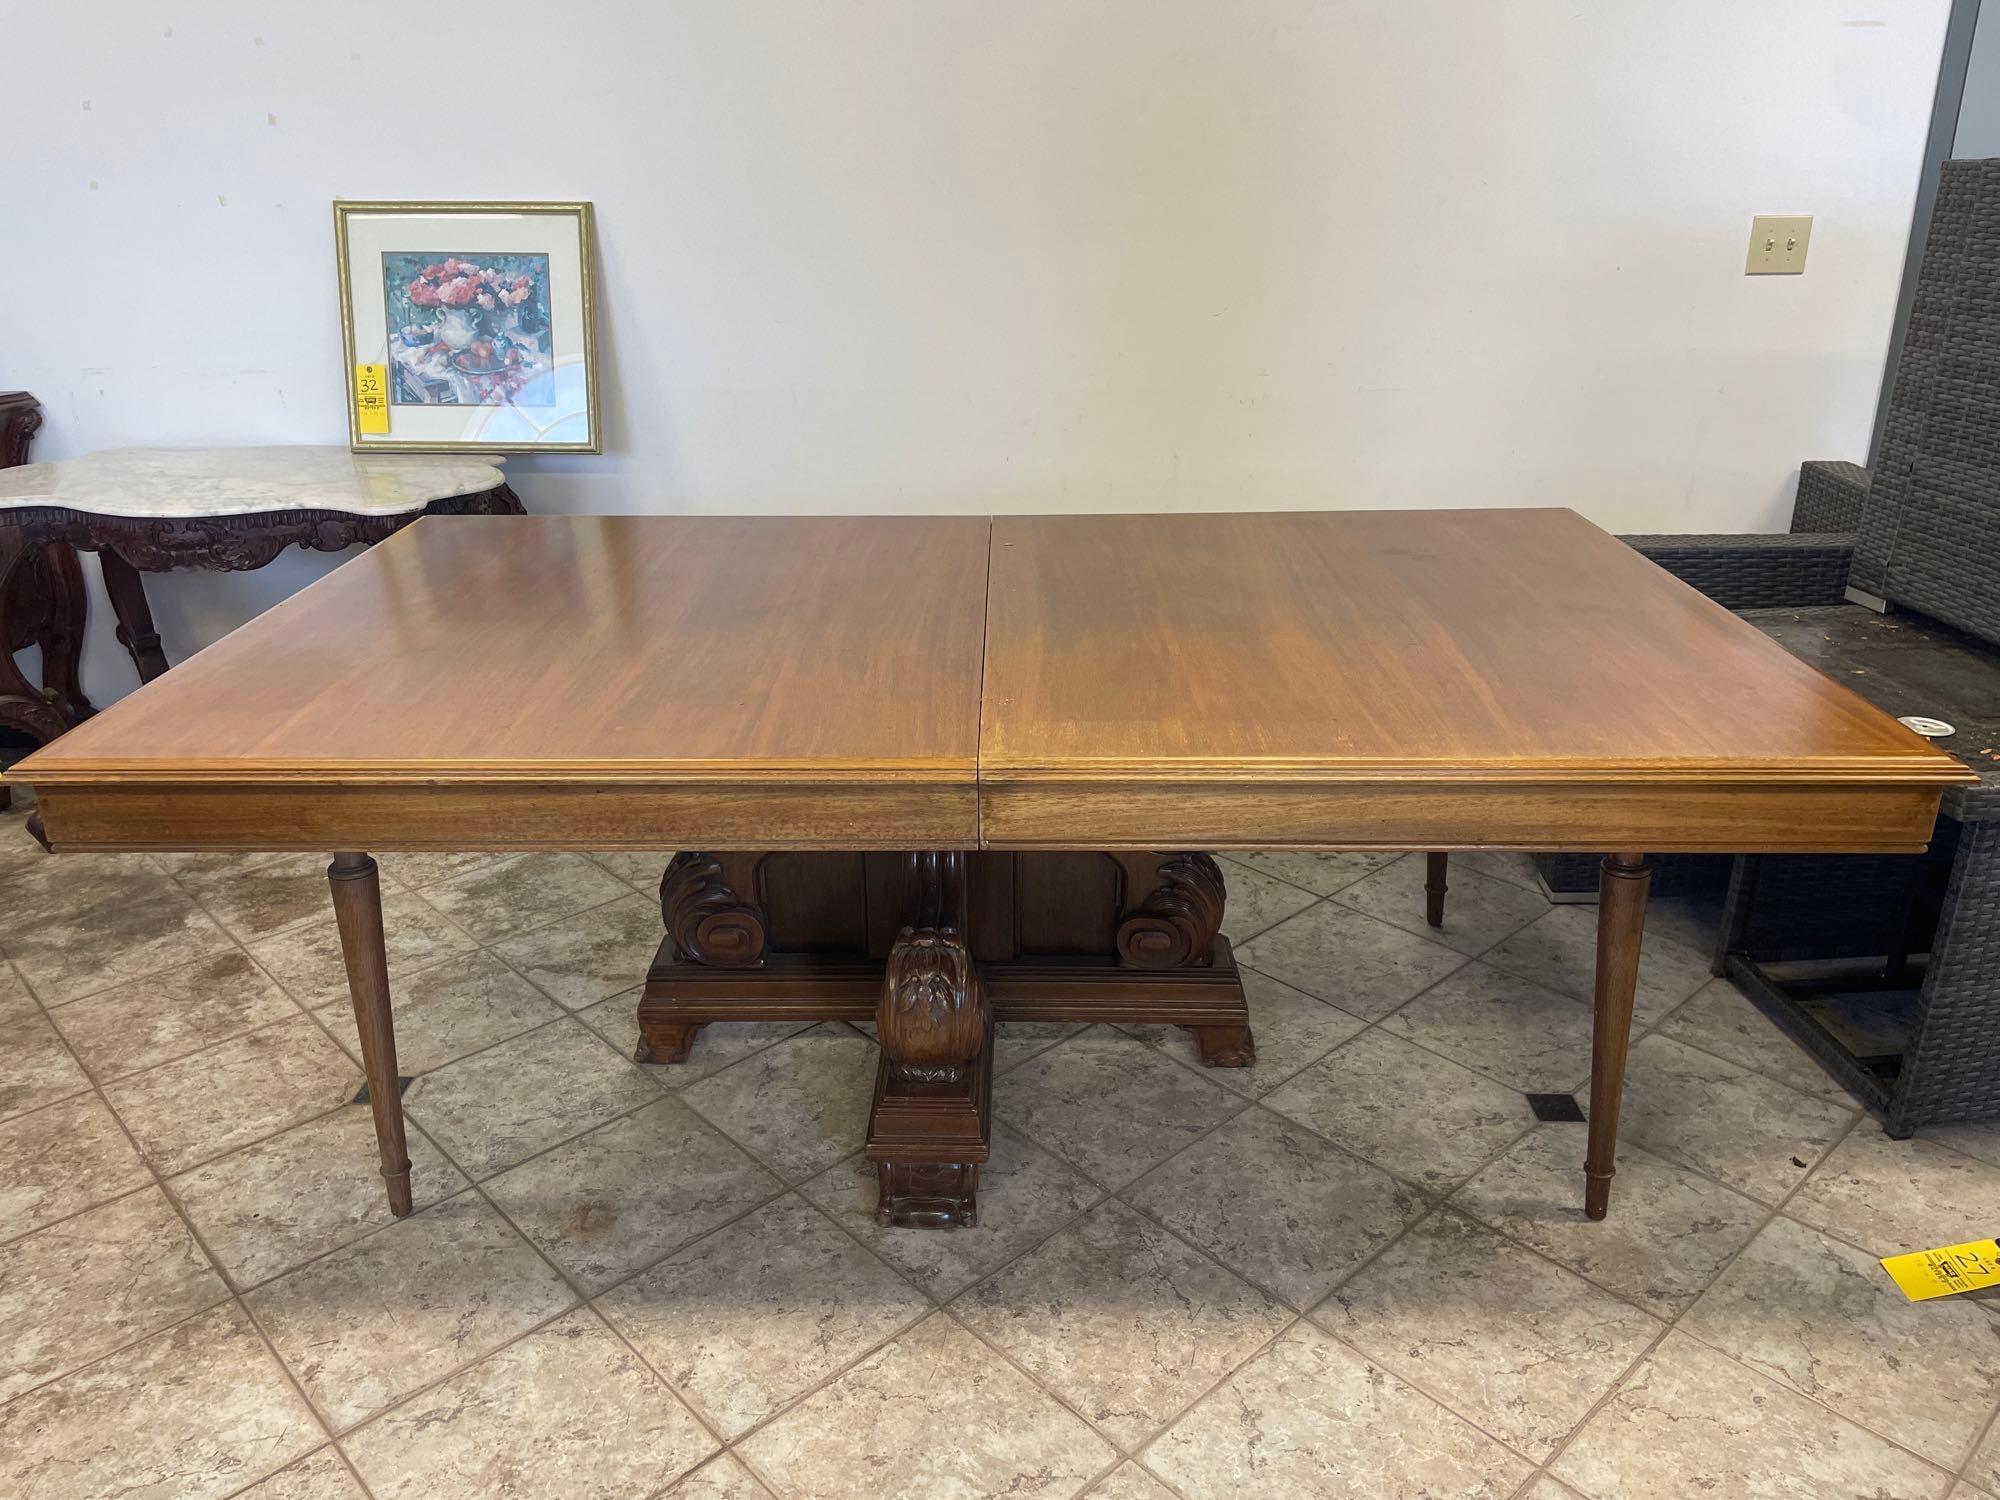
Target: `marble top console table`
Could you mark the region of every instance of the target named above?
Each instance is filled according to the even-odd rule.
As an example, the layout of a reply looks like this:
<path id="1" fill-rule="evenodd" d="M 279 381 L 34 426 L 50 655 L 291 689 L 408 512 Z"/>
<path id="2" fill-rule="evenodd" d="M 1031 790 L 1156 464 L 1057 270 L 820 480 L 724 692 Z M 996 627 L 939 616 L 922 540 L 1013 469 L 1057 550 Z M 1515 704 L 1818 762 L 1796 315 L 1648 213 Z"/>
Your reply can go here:
<path id="1" fill-rule="evenodd" d="M 0 471 L 0 528 L 16 528 L 29 546 L 56 541 L 97 553 L 122 644 L 131 652 L 142 682 L 150 682 L 168 669 L 139 575 L 178 569 L 246 571 L 263 567 L 290 546 L 327 551 L 380 541 L 424 514 L 521 514 L 523 509 L 494 459 L 450 456 L 360 455 L 332 445 L 204 449 L 129 448 Z"/>

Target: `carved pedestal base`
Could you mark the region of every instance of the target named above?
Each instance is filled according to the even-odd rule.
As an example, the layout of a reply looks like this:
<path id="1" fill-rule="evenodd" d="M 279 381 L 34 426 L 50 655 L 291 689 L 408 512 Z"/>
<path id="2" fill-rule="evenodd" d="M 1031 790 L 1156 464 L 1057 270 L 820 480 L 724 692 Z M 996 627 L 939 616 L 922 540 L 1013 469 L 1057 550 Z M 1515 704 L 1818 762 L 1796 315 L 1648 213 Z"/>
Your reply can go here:
<path id="1" fill-rule="evenodd" d="M 989 1157 L 992 1026 L 996 1021 L 1176 1025 L 1190 1031 L 1207 1066 L 1248 1067 L 1256 1058 L 1242 986 L 1227 940 L 1217 934 L 1225 900 L 1220 871 L 1202 854 L 682 854 L 661 883 L 668 933 L 639 1004 L 639 1062 L 686 1062 L 706 1025 L 735 1021 L 875 1022 L 882 1047 L 866 1153 L 877 1165 L 883 1223 L 932 1228 L 976 1222 L 978 1165 Z"/>

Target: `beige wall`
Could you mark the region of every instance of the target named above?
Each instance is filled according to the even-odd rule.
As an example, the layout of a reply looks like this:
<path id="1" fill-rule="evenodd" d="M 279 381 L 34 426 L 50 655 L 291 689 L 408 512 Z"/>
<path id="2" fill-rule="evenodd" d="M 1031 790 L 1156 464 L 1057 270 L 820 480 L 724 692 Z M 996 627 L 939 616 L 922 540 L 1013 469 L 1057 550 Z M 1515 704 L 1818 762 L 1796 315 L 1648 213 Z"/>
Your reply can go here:
<path id="1" fill-rule="evenodd" d="M 603 459 L 521 463 L 517 486 L 536 508 L 683 511 L 1005 510 L 1561 503 L 1621 530 L 1779 529 L 1800 457 L 1862 457 L 1886 343 L 1947 0 L 1241 0 L 845 0 L 311 5 L 0 2 L 2 383 L 34 389 L 48 405 L 45 457 L 124 443 L 338 441 L 344 434 L 329 200 L 346 197 L 590 197 L 599 211 L 609 448 Z M 326 565 L 298 556 L 257 577 L 164 580 L 157 593 L 170 651 L 189 651 Z M 1817 214 L 1810 272 L 1800 279 L 1741 276 L 1749 217 L 1760 209 Z M 100 697 L 129 680 L 101 619 L 87 670 Z"/>

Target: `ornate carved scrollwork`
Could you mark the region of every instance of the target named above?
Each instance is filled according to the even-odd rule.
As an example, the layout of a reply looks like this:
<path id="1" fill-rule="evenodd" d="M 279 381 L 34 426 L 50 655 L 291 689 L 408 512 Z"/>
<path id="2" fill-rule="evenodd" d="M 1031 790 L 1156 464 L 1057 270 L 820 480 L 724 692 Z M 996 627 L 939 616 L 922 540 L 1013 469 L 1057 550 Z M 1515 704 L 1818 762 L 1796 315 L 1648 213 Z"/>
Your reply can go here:
<path id="1" fill-rule="evenodd" d="M 440 499 L 406 513 L 388 516 L 365 516 L 330 510 L 277 511 L 230 516 L 170 518 L 117 517 L 87 514 L 60 507 L 26 507 L 11 518 L 36 540 L 65 542 L 81 550 L 114 552 L 143 573 L 185 568 L 247 572 L 264 567 L 292 545 L 308 550 L 338 551 L 360 543 L 376 544 L 425 514 L 522 514 L 524 507 L 505 484 L 481 493 Z"/>
<path id="2" fill-rule="evenodd" d="M 1130 889 L 1136 887 L 1148 860 L 1159 859 L 1151 875 L 1160 882 L 1119 925 L 1116 942 L 1120 965 L 1131 968 L 1162 969 L 1209 966 L 1224 910 L 1225 894 L 1222 874 L 1212 857 L 1201 853 L 1181 853 L 1167 856 L 1121 857 Z"/>
<path id="3" fill-rule="evenodd" d="M 662 878 L 660 893 L 663 918 L 677 955 L 681 960 L 722 968 L 749 968 L 762 966 L 767 936 L 766 918 L 756 901 L 755 876 L 763 855 L 682 852 L 675 855 Z"/>
<path id="4" fill-rule="evenodd" d="M 904 927 L 889 957 L 882 1000 L 878 1009 L 878 1033 L 894 1077 L 912 1084 L 943 1085 L 959 1083 L 983 1047 L 985 1026 L 977 971 L 962 938 L 950 929 Z"/>

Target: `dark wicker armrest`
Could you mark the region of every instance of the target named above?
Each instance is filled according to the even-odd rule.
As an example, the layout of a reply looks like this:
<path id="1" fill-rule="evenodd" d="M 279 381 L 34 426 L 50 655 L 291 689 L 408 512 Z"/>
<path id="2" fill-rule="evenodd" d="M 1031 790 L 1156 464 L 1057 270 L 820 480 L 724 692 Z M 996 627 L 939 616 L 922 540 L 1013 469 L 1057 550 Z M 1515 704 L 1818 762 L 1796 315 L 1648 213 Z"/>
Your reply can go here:
<path id="1" fill-rule="evenodd" d="M 1622 538 L 1633 548 L 1728 609 L 1797 608 L 1843 603 L 1854 547 L 1852 534 L 1639 535 Z"/>
<path id="2" fill-rule="evenodd" d="M 1855 463 L 1831 461 L 1806 461 L 1801 467 L 1790 531 L 1800 534 L 1817 534 L 1858 531 L 1863 504 L 1869 488 L 1870 471 Z"/>

